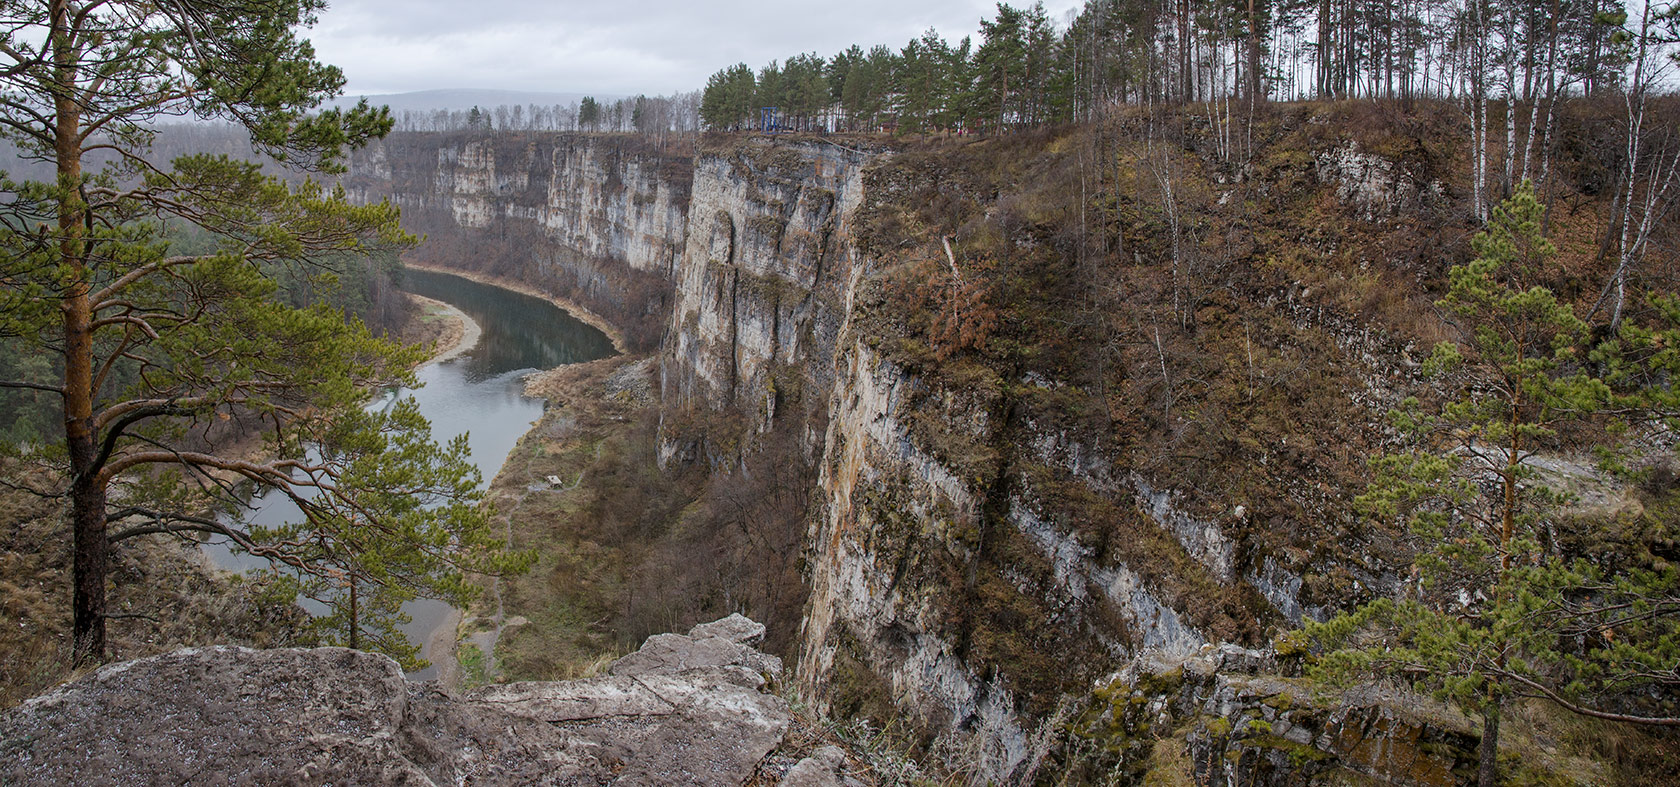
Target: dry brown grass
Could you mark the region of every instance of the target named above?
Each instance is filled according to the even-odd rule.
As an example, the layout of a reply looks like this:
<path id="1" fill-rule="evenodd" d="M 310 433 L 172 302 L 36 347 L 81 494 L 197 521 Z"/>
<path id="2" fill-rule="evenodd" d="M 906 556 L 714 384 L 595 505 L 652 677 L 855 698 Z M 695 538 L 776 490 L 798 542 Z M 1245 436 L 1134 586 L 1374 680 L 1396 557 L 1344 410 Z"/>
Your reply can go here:
<path id="1" fill-rule="evenodd" d="M 288 599 L 274 594 L 264 582 L 231 578 L 207 571 L 194 547 L 154 535 L 121 543 L 113 551 L 108 603 L 113 618 L 108 622 L 109 661 L 122 661 L 191 646 L 223 643 L 267 647 L 307 644 L 301 634 L 303 612 Z M 0 708 L 15 704 L 73 676 L 69 668 L 70 580 L 68 545 L 57 507 L 47 501 L 20 500 L 15 492 L 0 498 L 0 620 Z"/>

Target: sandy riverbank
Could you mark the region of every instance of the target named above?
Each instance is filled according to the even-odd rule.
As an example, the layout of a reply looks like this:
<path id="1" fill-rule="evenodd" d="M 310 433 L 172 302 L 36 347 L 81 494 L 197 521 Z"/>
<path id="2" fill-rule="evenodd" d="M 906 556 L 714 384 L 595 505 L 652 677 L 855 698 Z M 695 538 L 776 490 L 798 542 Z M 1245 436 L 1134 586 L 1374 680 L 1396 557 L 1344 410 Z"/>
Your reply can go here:
<path id="1" fill-rule="evenodd" d="M 423 366 L 452 359 L 476 347 L 482 336 L 482 327 L 467 314 L 450 304 L 423 296 L 408 294 L 411 299 L 421 305 L 427 311 L 427 318 L 439 318 L 446 321 L 442 332 L 435 341 L 434 355 L 420 365 Z"/>
<path id="2" fill-rule="evenodd" d="M 454 269 L 405 258 L 404 265 L 419 270 L 456 276 L 491 286 L 509 290 L 545 300 L 566 311 L 579 320 L 599 330 L 609 338 L 618 353 L 625 355 L 627 346 L 622 332 L 614 325 L 599 315 L 570 300 L 544 292 L 528 284 L 510 279 Z"/>
<path id="3" fill-rule="evenodd" d="M 444 688 L 451 691 L 458 690 L 461 684 L 461 670 L 456 653 L 459 641 L 459 628 L 464 612 L 452 606 L 442 620 L 427 636 L 426 640 L 428 660 L 437 668 L 433 679 Z"/>

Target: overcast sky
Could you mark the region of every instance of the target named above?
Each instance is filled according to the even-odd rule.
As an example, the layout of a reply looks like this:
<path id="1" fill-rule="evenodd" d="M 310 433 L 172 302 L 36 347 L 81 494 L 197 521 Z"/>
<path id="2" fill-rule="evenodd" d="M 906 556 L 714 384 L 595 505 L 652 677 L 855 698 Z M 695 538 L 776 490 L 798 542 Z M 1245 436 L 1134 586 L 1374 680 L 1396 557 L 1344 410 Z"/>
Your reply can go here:
<path id="1" fill-rule="evenodd" d="M 996 14 L 994 0 L 847 0 L 816 3 L 760 0 L 424 0 L 333 0 L 308 35 L 323 61 L 344 68 L 350 96 L 455 88 L 485 88 L 620 95 L 661 94 L 701 88 L 711 72 L 740 61 L 756 69 L 773 60 L 812 50 L 826 57 L 850 45 L 887 44 L 896 50 L 931 26 L 953 43 L 978 32 L 980 19 Z M 1046 0 L 1045 7 L 1058 26 L 1078 0 Z"/>

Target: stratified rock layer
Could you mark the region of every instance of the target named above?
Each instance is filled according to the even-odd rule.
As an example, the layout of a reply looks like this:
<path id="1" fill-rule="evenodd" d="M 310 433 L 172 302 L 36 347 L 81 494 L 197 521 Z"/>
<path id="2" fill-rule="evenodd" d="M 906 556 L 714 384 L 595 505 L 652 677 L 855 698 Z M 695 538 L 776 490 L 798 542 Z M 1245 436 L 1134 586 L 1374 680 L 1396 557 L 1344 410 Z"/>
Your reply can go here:
<path id="1" fill-rule="evenodd" d="M 460 698 L 403 678 L 397 663 L 383 656 L 340 648 L 260 650 L 232 647 L 199 648 L 108 666 L 0 715 L 0 784 L 132 784 L 654 784 L 739 785 L 749 779 L 767 754 L 780 743 L 791 719 L 785 702 L 763 691 L 768 679 L 781 673 L 780 661 L 752 649 L 764 628 L 738 615 L 696 628 L 689 636 L 661 635 L 596 679 L 493 686 Z"/>

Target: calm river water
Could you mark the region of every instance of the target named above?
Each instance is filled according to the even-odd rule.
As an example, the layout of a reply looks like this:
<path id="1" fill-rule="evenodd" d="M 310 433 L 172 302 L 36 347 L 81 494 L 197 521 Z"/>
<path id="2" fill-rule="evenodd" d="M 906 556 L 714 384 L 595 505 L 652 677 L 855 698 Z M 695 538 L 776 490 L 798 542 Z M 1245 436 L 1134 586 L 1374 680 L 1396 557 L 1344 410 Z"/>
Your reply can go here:
<path id="1" fill-rule="evenodd" d="M 416 374 L 423 387 L 398 393 L 415 399 L 439 443 L 467 432 L 473 459 L 488 485 L 518 440 L 541 414 L 542 400 L 524 397 L 522 377 L 532 372 L 613 355 L 613 348 L 607 336 L 545 300 L 449 275 L 409 269 L 405 274 L 405 290 L 454 305 L 477 321 L 483 332 L 475 348 L 450 360 L 425 366 Z M 422 645 L 421 657 L 434 661 L 428 636 L 450 617 L 447 603 L 423 599 L 404 605 L 413 622 L 403 628 L 411 641 Z M 252 520 L 264 524 L 277 524 L 299 515 L 295 506 L 279 494 L 256 498 Z M 268 567 L 265 560 L 230 552 L 225 543 L 211 542 L 205 550 L 217 567 L 237 571 Z M 434 677 L 436 666 L 409 675 L 422 680 Z"/>

